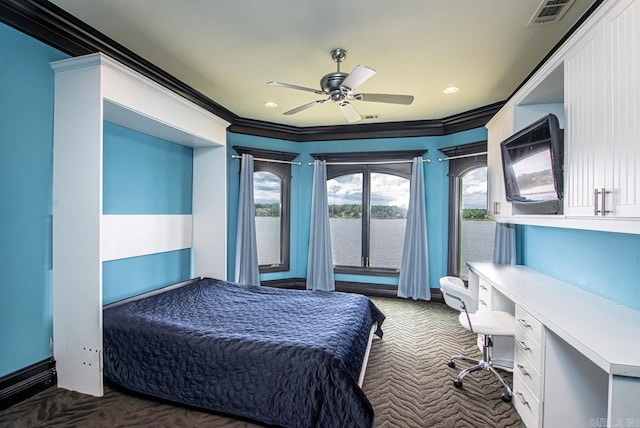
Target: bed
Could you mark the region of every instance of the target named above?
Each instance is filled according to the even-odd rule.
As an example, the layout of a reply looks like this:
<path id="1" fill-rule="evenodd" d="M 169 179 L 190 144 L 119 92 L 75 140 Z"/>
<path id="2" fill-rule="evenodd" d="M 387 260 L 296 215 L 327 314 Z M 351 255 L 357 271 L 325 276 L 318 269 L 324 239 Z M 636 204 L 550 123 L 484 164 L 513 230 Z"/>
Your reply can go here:
<path id="1" fill-rule="evenodd" d="M 355 294 L 281 289 L 243 285 L 207 278 L 159 293 L 106 306 L 103 312 L 104 340 L 104 375 L 107 380 L 131 390 L 179 403 L 252 419 L 266 424 L 293 427 L 372 427 L 374 418 L 373 408 L 360 387 L 373 331 L 382 338 L 383 314 L 367 297 Z"/>

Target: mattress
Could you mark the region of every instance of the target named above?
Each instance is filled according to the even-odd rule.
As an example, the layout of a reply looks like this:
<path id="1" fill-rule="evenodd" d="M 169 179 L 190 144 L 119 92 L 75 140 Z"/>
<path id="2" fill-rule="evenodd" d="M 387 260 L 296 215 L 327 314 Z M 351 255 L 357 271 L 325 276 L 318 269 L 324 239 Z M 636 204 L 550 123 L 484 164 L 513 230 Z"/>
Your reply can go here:
<path id="1" fill-rule="evenodd" d="M 193 284 L 113 307 L 105 308 L 103 316 L 104 334 L 104 374 L 107 379 L 126 388 L 160 398 L 248 418 L 272 425 L 296 427 L 372 427 L 374 418 L 373 408 L 357 383 L 372 326 L 377 323 L 377 335 L 382 337 L 383 314 L 366 296 L 348 293 L 292 290 L 243 285 L 206 278 Z"/>

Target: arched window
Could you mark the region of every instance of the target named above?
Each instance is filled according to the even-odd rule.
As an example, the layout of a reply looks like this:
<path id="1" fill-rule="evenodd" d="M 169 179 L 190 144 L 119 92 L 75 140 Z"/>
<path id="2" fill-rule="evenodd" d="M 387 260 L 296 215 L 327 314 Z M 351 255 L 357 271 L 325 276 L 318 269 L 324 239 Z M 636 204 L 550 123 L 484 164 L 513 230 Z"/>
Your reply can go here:
<path id="1" fill-rule="evenodd" d="M 246 153 L 254 155 L 254 198 L 256 235 L 259 270 L 261 273 L 282 271 L 288 271 L 290 267 L 290 202 L 291 164 L 287 163 L 296 157 L 298 153 L 291 153 L 235 146 L 232 148 L 239 154 Z"/>
<path id="2" fill-rule="evenodd" d="M 315 158 L 327 160 L 327 185 L 330 221 L 331 241 L 334 269 L 336 273 L 393 276 L 398 276 L 401 263 L 410 190 L 411 166 L 411 158 L 422 155 L 424 151 L 410 152 L 378 152 L 358 153 L 314 154 Z M 405 163 L 384 163 L 384 161 L 405 161 Z"/>
<path id="3" fill-rule="evenodd" d="M 329 206 L 333 261 L 337 269 L 350 267 L 400 270 L 409 199 L 410 179 L 398 171 L 381 171 L 368 165 L 360 165 L 359 171 L 345 173 L 330 178 L 327 183 Z"/>
<path id="4" fill-rule="evenodd" d="M 487 215 L 487 166 L 486 154 L 469 156 L 473 154 L 486 152 L 486 142 L 481 142 L 440 150 L 450 157 L 454 158 L 449 160 L 449 216 L 448 275 L 459 276 L 466 279 L 468 275 L 467 261 L 491 261 L 493 256 L 493 249 L 495 229 L 495 223 Z"/>

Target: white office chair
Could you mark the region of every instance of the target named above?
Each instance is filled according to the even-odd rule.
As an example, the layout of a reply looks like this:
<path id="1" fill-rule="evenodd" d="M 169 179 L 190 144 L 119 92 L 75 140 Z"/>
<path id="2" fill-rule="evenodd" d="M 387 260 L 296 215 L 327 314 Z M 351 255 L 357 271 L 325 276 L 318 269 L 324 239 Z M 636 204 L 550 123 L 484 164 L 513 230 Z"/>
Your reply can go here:
<path id="1" fill-rule="evenodd" d="M 494 368 L 492 361 L 492 336 L 514 336 L 515 321 L 514 316 L 506 312 L 498 311 L 477 311 L 477 302 L 473 295 L 465 286 L 462 280 L 456 277 L 442 277 L 440 281 L 441 290 L 447 305 L 461 312 L 459 317 L 459 321 L 463 327 L 475 334 L 484 334 L 484 340 L 481 360 L 475 359 L 461 355 L 452 356 L 448 364 L 450 368 L 455 368 L 455 360 L 469 361 L 474 365 L 460 372 L 452 384 L 457 388 L 462 388 L 462 380 L 467 374 L 481 369 L 491 371 L 503 385 L 502 401 L 510 402 L 512 397 L 512 391 L 506 382 Z"/>

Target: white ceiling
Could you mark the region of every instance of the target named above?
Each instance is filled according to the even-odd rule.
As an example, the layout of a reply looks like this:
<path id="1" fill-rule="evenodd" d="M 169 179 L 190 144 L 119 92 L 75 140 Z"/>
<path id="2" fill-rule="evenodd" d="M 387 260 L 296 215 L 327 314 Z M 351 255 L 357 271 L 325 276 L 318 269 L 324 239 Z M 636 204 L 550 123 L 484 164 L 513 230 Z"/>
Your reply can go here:
<path id="1" fill-rule="evenodd" d="M 340 71 L 350 72 L 356 65 L 363 64 L 377 70 L 376 74 L 360 86 L 356 92 L 415 95 L 414 103 L 409 106 L 357 101 L 351 102 L 360 115 L 379 115 L 379 119 L 362 121 L 357 123 L 440 119 L 507 99 L 595 0 L 576 0 L 559 23 L 533 26 L 526 26 L 541 0 L 186 0 L 53 0 L 52 2 L 205 95 L 240 117 L 301 127 L 345 124 L 346 120 L 334 103 L 326 102 L 292 116 L 283 116 L 282 112 L 323 97 L 312 93 L 265 85 L 272 80 L 318 89 L 321 76 L 337 70 L 329 52 L 336 47 L 349 51 Z M 449 96 L 441 90 L 452 85 L 460 86 L 460 91 Z M 267 100 L 275 101 L 279 107 L 270 109 L 262 105 Z"/>

